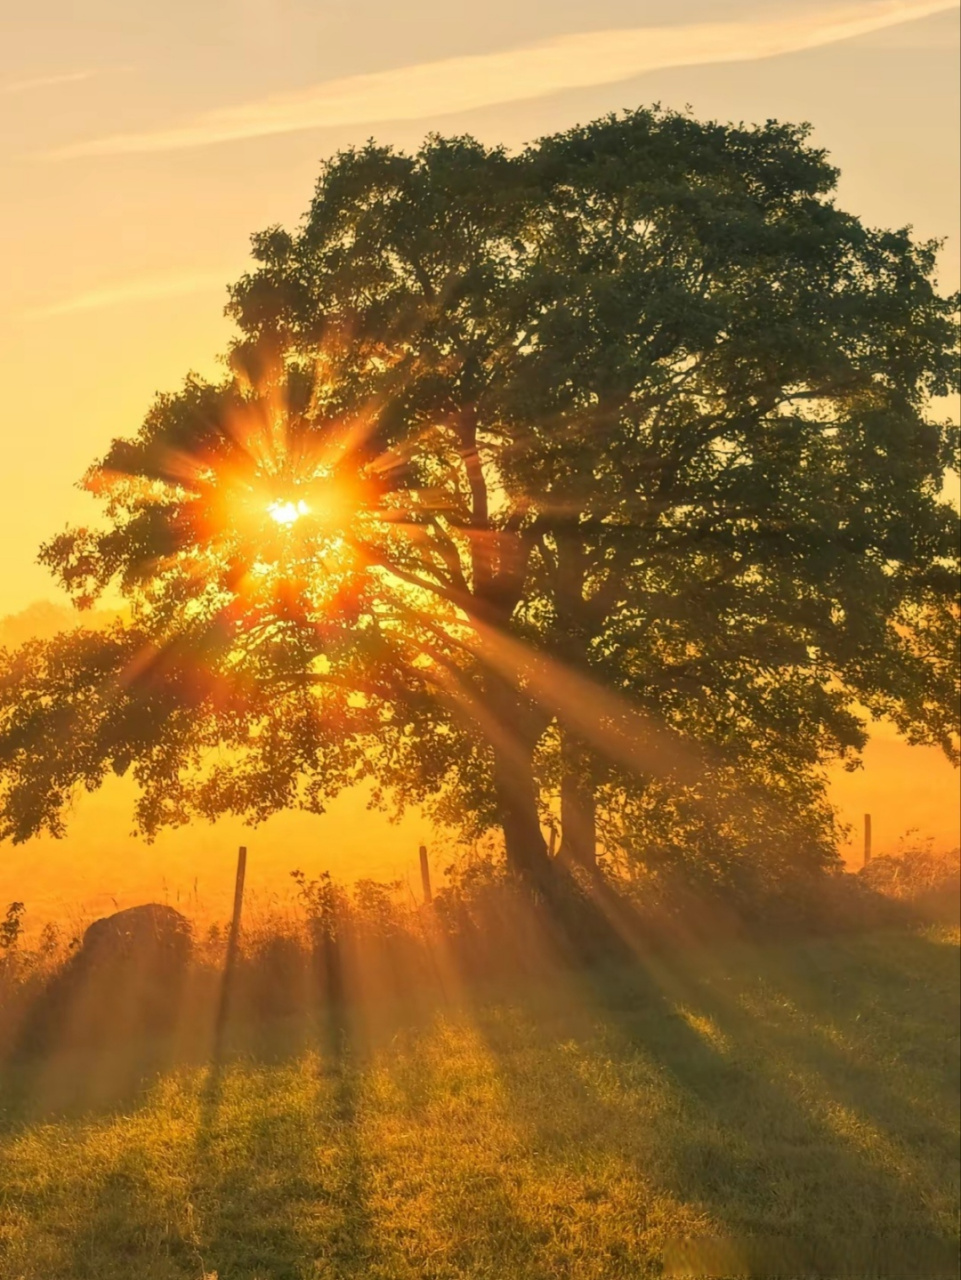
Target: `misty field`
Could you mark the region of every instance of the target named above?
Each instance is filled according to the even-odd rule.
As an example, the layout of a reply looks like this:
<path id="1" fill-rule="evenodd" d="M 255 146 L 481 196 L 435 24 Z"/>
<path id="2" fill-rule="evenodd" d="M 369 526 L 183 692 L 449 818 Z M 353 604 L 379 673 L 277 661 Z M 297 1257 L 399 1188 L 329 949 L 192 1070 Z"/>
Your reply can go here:
<path id="1" fill-rule="evenodd" d="M 293 1019 L 246 1032 L 238 1026 L 219 1070 L 199 1061 L 166 1068 L 97 1106 L 81 1102 L 84 1073 L 95 1070 L 82 1054 L 7 1076 L 0 1118 L 0 1274 L 4 1280 L 326 1280 L 335 1278 L 624 1278 L 650 1275 L 928 1277 L 956 1274 L 958 1179 L 958 933 L 934 927 L 773 946 L 690 949 L 631 967 L 597 968 L 486 990 L 430 1008 L 381 1010 L 331 1022 Z M 75 1086 L 73 1105 L 47 1103 L 57 1076 Z"/>

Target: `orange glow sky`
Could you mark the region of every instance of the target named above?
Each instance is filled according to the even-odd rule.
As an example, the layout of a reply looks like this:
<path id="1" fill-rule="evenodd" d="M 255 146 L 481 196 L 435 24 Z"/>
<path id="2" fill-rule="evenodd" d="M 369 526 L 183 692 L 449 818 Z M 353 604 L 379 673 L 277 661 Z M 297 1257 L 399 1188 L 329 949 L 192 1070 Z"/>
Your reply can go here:
<path id="1" fill-rule="evenodd" d="M 307 205 L 320 158 L 369 136 L 413 148 L 430 128 L 516 144 L 616 108 L 654 101 L 730 120 L 808 119 L 842 171 L 840 202 L 874 224 L 913 225 L 920 236 L 950 236 L 942 256 L 941 285 L 956 289 L 959 278 L 958 12 L 956 5 L 923 0 L 533 0 L 469 6 L 427 0 L 397 6 L 382 0 L 170 0 L 159 6 L 120 0 L 33 0 L 0 16 L 0 163 L 4 176 L 0 218 L 0 372 L 3 448 L 0 458 L 0 618 L 57 593 L 35 560 L 37 544 L 88 510 L 74 483 L 114 436 L 135 430 L 155 390 L 174 388 L 189 369 L 212 373 L 229 331 L 222 313 L 226 283 L 243 271 L 249 233 L 274 223 L 294 224 Z M 62 845 L 0 850 L 0 903 L 14 897 L 71 901 L 103 892 L 128 897 L 160 883 L 191 886 L 194 863 L 216 880 L 240 836 L 232 827 L 166 836 L 151 851 L 128 840 L 126 817 L 116 795 L 79 806 L 73 836 Z M 838 779 L 835 796 L 850 821 L 873 812 L 876 849 L 892 848 L 905 829 L 916 826 L 942 844 L 959 842 L 957 777 L 937 752 L 906 747 L 882 728 L 869 748 L 865 771 Z M 284 818 L 247 841 L 264 849 L 262 886 L 296 865 L 330 866 L 340 874 L 392 874 L 413 866 L 422 824 L 413 818 L 399 830 L 366 815 L 358 796 L 324 819 Z"/>

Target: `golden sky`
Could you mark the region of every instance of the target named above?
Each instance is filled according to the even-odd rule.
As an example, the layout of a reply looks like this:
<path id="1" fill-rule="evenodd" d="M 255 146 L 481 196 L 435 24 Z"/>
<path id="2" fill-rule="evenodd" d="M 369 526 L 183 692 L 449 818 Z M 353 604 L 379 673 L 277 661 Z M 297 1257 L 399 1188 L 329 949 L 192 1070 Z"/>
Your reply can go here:
<path id="1" fill-rule="evenodd" d="M 397 5 L 381 0 L 140 0 L 35 0 L 0 11 L 0 271 L 0 385 L 3 389 L 0 465 L 0 617 L 57 594 L 35 559 L 38 543 L 87 510 L 73 484 L 114 436 L 135 430 L 156 389 L 173 389 L 189 369 L 212 373 L 229 331 L 222 314 L 226 284 L 244 268 L 249 234 L 272 223 L 294 224 L 308 203 L 320 158 L 369 136 L 413 148 L 431 128 L 514 145 L 611 110 L 653 101 L 731 120 L 807 119 L 842 171 L 840 202 L 875 225 L 913 225 L 920 236 L 950 236 L 942 255 L 941 278 L 945 290 L 959 282 L 959 14 L 955 0 L 528 0 L 459 5 L 433 0 Z M 872 809 L 878 845 L 893 844 L 906 827 L 918 825 L 942 841 L 958 842 L 957 784 L 937 753 L 907 748 L 882 731 L 869 750 L 867 771 L 838 783 L 838 800 L 852 820 Z M 96 821 L 79 813 L 72 851 L 112 840 L 119 868 L 127 823 L 104 801 Z M 284 830 L 295 852 L 364 822 L 351 812 Z M 419 836 L 374 824 L 369 829 L 396 860 Z M 0 900 L 32 863 L 0 856 Z M 62 853 L 46 851 L 43 864 L 55 879 Z M 178 861 L 173 836 L 163 857 Z"/>

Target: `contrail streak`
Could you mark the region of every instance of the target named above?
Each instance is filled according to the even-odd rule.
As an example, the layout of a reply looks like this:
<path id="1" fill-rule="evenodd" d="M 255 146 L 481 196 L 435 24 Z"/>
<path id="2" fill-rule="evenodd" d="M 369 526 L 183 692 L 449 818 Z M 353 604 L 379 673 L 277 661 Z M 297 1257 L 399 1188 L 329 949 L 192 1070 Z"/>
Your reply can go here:
<path id="1" fill-rule="evenodd" d="M 87 80 L 99 74 L 98 70 L 86 69 L 69 72 L 39 76 L 7 83 L 0 86 L 0 93 L 13 94 L 39 89 L 80 82 Z"/>
<path id="2" fill-rule="evenodd" d="M 39 320 L 136 302 L 175 297 L 216 290 L 226 291 L 226 281 L 238 274 L 225 269 L 221 271 L 140 278 L 101 287 L 49 304 L 33 308 L 24 313 L 24 319 Z"/>
<path id="3" fill-rule="evenodd" d="M 200 147 L 233 140 L 377 121 L 415 120 L 541 97 L 562 91 L 624 81 L 645 73 L 675 67 L 757 60 L 819 47 L 956 8 L 956 0 L 876 0 L 866 3 L 766 20 L 633 28 L 573 34 L 489 54 L 456 57 L 328 81 L 307 89 L 206 112 L 179 126 L 146 132 L 116 134 L 72 144 L 49 154 L 56 158 L 164 151 Z"/>

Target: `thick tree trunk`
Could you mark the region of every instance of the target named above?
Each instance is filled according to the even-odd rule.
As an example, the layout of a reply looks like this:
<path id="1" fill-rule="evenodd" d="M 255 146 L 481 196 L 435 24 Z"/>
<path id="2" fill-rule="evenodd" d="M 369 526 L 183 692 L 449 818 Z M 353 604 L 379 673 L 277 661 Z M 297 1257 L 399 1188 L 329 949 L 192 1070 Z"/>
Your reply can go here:
<path id="1" fill-rule="evenodd" d="M 525 765 L 515 750 L 507 751 L 494 747 L 494 783 L 505 842 L 505 848 L 508 865 L 531 889 L 543 889 L 551 874 L 552 866 L 546 842 L 541 830 L 537 806 L 536 784 L 529 764 Z"/>
<path id="2" fill-rule="evenodd" d="M 561 730 L 561 843 L 558 855 L 567 865 L 577 865 L 591 871 L 596 870 L 596 803 L 589 751 L 583 743 L 565 730 Z"/>
<path id="3" fill-rule="evenodd" d="M 574 845 L 577 858 L 589 871 L 590 886 L 571 873 L 571 858 L 550 856 L 540 825 L 532 756 L 546 717 L 496 677 L 486 687 L 489 726 L 493 765 L 494 782 L 508 865 L 539 908 L 558 955 L 577 960 L 592 960 L 604 955 L 625 958 L 629 953 L 617 925 L 619 905 L 600 875 L 594 858 L 595 824 L 594 794 L 589 771 L 590 755 L 581 743 L 576 743 L 580 768 L 588 767 L 588 772 L 570 773 L 563 840 Z M 576 783 L 576 799 L 572 801 L 571 783 Z"/>
<path id="4" fill-rule="evenodd" d="M 508 867 L 530 887 L 536 889 L 543 886 L 551 872 L 552 864 L 540 825 L 537 802 L 537 786 L 533 771 L 533 753 L 546 721 L 546 715 L 523 698 L 506 680 L 493 670 L 487 670 L 484 683 L 486 726 L 492 754 L 494 788 L 504 839 Z"/>

